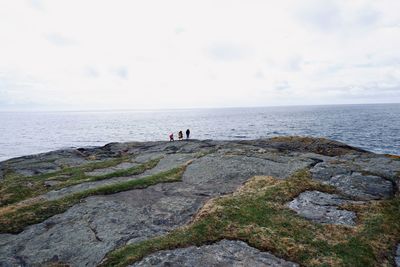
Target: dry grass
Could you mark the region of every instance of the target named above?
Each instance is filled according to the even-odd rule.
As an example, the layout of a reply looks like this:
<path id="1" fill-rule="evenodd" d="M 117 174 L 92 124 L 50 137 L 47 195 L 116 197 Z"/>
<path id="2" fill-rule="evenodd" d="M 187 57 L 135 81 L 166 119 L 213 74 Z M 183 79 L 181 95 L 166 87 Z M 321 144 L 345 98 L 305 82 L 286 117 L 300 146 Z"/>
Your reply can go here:
<path id="1" fill-rule="evenodd" d="M 322 185 L 311 180 L 307 171 L 303 171 L 286 180 L 280 180 L 269 177 L 258 176 L 251 179 L 241 187 L 233 194 L 213 199 L 207 202 L 194 218 L 191 223 L 164 236 L 125 246 L 109 254 L 101 265 L 106 266 L 125 266 L 134 262 L 155 251 L 211 243 L 223 239 L 233 239 L 242 240 L 263 251 L 269 251 L 280 257 L 297 262 L 305 266 L 381 266 L 393 262 L 392 251 L 396 243 L 400 241 L 400 199 L 396 198 L 391 200 L 377 201 L 348 208 L 356 211 L 359 215 L 359 224 L 355 227 L 348 227 L 336 225 L 323 225 L 313 223 L 298 216 L 284 205 L 302 192 L 308 190 L 317 190 L 327 192 L 336 192 L 333 188 Z"/>
<path id="2" fill-rule="evenodd" d="M 397 160 L 400 160 L 400 155 L 385 154 L 386 157 Z"/>

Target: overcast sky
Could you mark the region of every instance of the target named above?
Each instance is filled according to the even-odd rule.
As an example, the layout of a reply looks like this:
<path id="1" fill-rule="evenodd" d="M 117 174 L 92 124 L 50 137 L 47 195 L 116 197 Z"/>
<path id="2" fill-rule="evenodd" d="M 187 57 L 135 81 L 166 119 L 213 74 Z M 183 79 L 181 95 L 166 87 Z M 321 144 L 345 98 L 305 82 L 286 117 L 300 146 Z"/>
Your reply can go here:
<path id="1" fill-rule="evenodd" d="M 400 102 L 400 0 L 359 1 L 355 0 L 333 1 L 316 0 L 312 1 L 221 0 L 181 1 L 167 0 L 126 1 L 52 0 L 1 0 L 0 5 L 0 110 L 27 109 L 119 109 L 253 106 Z"/>

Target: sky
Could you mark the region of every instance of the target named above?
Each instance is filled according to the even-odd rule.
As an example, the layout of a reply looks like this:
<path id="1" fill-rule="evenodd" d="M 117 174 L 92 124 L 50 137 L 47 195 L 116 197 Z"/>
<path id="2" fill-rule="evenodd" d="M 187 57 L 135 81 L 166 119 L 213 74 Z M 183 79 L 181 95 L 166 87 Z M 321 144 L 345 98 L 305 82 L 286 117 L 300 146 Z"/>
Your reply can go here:
<path id="1" fill-rule="evenodd" d="M 1 0 L 0 5 L 0 110 L 66 110 L 189 108 L 271 106 L 280 105 L 352 104 L 367 103 L 400 103 L 400 0 L 349 1 L 311 0 L 288 1 L 246 0 L 158 1 L 112 0 Z"/>

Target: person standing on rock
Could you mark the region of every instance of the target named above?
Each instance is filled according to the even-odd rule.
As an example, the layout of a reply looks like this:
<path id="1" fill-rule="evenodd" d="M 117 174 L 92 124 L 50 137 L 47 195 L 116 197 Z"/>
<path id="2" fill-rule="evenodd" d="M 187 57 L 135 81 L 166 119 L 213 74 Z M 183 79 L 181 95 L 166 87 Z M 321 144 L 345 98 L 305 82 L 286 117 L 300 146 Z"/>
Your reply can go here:
<path id="1" fill-rule="evenodd" d="M 183 138 L 183 132 L 181 131 L 179 131 L 178 136 L 179 140 L 182 140 Z"/>
<path id="2" fill-rule="evenodd" d="M 171 141 L 169 142 L 174 141 L 174 137 L 172 132 L 169 136 L 169 141 Z"/>
<path id="3" fill-rule="evenodd" d="M 190 130 L 188 128 L 186 131 L 186 139 L 189 139 L 190 134 Z"/>

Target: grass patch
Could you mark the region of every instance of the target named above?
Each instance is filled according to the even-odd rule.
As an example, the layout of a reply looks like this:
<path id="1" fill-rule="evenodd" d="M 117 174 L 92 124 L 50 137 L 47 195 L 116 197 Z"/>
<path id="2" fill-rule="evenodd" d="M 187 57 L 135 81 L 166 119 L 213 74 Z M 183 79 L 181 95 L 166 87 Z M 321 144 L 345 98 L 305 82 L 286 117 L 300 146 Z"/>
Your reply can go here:
<path id="1" fill-rule="evenodd" d="M 5 179 L 0 184 L 0 207 L 11 204 L 46 193 L 51 190 L 57 190 L 69 186 L 81 183 L 106 179 L 123 176 L 138 175 L 149 169 L 153 168 L 157 165 L 161 158 L 150 160 L 144 163 L 131 168 L 116 171 L 105 175 L 91 176 L 85 173 L 100 169 L 112 167 L 124 162 L 127 162 L 130 158 L 124 157 L 117 158 L 100 162 L 95 162 L 75 167 L 68 167 L 56 172 L 49 173 L 30 177 L 25 177 L 12 172 L 7 173 Z M 50 187 L 45 186 L 45 181 L 56 181 L 60 182 L 56 186 Z"/>
<path id="2" fill-rule="evenodd" d="M 346 207 L 356 211 L 359 215 L 359 224 L 355 227 L 348 227 L 337 225 L 325 225 L 313 223 L 298 216 L 284 205 L 302 192 L 308 190 L 317 190 L 327 192 L 335 192 L 333 188 L 318 183 L 310 179 L 308 172 L 303 171 L 286 180 L 280 180 L 269 177 L 255 177 L 251 179 L 235 193 L 208 201 L 198 213 L 190 224 L 173 231 L 164 236 L 154 238 L 135 244 L 126 245 L 108 254 L 101 266 L 126 266 L 138 260 L 151 253 L 162 250 L 212 243 L 222 239 L 233 239 L 242 240 L 263 251 L 270 251 L 279 257 L 285 258 L 306 266 L 368 266 L 389 265 L 393 262 L 392 255 L 393 248 L 400 238 L 400 199 L 368 202 L 368 204 Z"/>
<path id="3" fill-rule="evenodd" d="M 76 193 L 58 200 L 50 201 L 40 201 L 22 206 L 6 207 L 0 212 L 0 233 L 20 233 L 26 226 L 44 221 L 46 219 L 54 215 L 65 212 L 69 208 L 78 203 L 84 198 L 91 196 L 112 194 L 128 190 L 144 188 L 159 183 L 163 183 L 180 181 L 185 170 L 190 162 L 182 166 L 163 172 L 158 173 L 153 175 L 134 180 L 103 186 Z"/>
<path id="4" fill-rule="evenodd" d="M 212 149 L 201 151 L 200 151 L 195 154 L 195 158 L 201 158 L 203 157 L 214 153 L 217 152 L 217 149 L 213 148 Z"/>
<path id="5" fill-rule="evenodd" d="M 101 180 L 117 177 L 131 176 L 140 174 L 146 171 L 155 167 L 159 162 L 161 158 L 150 160 L 146 162 L 130 168 L 115 171 L 107 174 L 94 176 L 87 175 L 84 173 L 89 171 L 80 169 L 72 171 L 72 177 L 66 181 L 59 186 L 60 188 L 77 184 L 84 182 L 96 181 Z"/>

